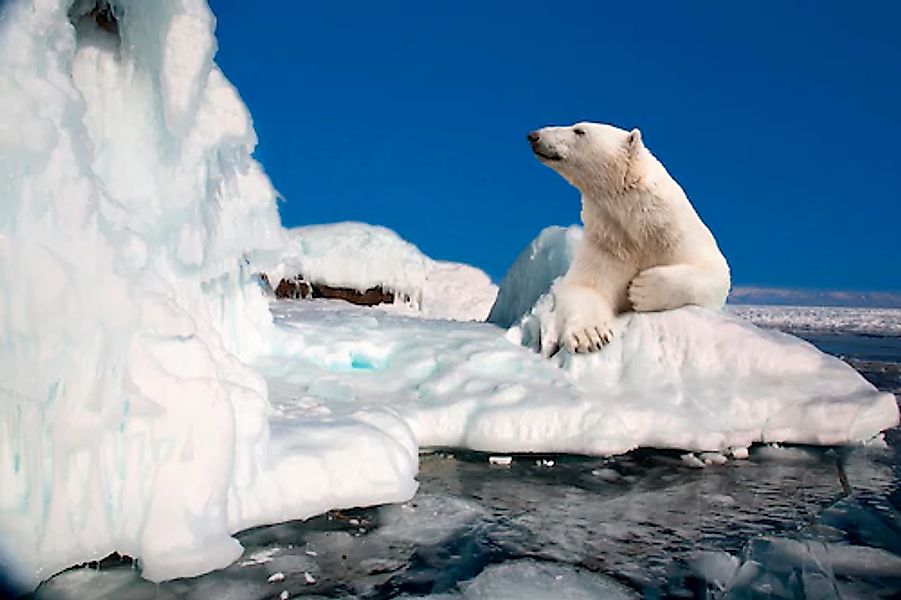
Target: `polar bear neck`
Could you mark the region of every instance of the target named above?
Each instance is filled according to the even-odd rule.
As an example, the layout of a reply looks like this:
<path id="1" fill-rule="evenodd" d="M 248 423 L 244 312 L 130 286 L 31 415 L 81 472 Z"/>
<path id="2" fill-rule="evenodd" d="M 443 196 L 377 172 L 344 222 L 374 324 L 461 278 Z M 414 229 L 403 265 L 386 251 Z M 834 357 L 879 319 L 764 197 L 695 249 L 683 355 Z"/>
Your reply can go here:
<path id="1" fill-rule="evenodd" d="M 668 254 L 680 243 L 682 226 L 674 226 L 695 213 L 682 189 L 650 152 L 643 148 L 639 156 L 634 157 L 626 170 L 603 168 L 590 179 L 591 183 L 580 187 L 582 194 L 582 219 L 586 233 L 594 242 L 611 254 L 625 260 L 642 262 L 641 256 L 660 256 Z"/>
<path id="2" fill-rule="evenodd" d="M 585 228 L 585 233 L 597 247 L 602 248 L 609 254 L 627 262 L 641 264 L 645 262 L 642 257 L 660 256 L 669 254 L 680 242 L 680 228 L 672 226 L 676 216 L 670 205 L 654 194 L 634 190 L 626 194 L 606 195 L 602 197 L 595 195 L 589 196 L 583 193 L 581 217 Z"/>

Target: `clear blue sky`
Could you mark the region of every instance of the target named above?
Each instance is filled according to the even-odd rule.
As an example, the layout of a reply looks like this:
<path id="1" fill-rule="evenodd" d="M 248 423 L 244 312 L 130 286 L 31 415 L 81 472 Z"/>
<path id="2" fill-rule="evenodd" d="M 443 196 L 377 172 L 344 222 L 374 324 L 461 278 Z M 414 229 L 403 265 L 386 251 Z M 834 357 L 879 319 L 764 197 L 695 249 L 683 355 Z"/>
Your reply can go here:
<path id="1" fill-rule="evenodd" d="M 645 142 L 681 183 L 731 261 L 735 283 L 800 287 L 901 290 L 901 2 L 527 2 L 248 2 L 213 0 L 219 43 L 218 62 L 250 108 L 260 140 L 257 155 L 286 201 L 280 208 L 285 226 L 355 219 L 390 226 L 434 258 L 471 262 L 499 280 L 520 249 L 546 225 L 578 223 L 579 194 L 532 157 L 524 135 L 536 127 L 590 120 L 643 129 Z"/>

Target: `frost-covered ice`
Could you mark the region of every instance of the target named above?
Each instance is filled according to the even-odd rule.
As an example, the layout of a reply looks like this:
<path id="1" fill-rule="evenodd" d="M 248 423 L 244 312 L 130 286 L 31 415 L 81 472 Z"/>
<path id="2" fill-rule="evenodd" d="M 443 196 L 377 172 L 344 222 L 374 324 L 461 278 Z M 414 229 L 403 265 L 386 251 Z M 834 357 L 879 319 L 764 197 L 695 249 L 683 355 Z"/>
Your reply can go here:
<path id="1" fill-rule="evenodd" d="M 495 305 L 491 309 L 488 321 L 505 328 L 514 324 L 533 307 L 538 300 L 551 286 L 555 280 L 567 271 L 582 237 L 583 229 L 578 226 L 563 227 L 552 226 L 544 229 L 519 255 L 504 277 Z"/>
<path id="2" fill-rule="evenodd" d="M 622 317 L 620 336 L 602 352 L 587 356 L 558 355 L 553 361 L 509 340 L 523 338 L 525 329 L 502 330 L 488 324 L 463 324 L 411 319 L 326 301 L 280 303 L 274 305 L 280 339 L 274 355 L 257 363 L 269 382 L 277 422 L 312 416 L 344 420 L 362 409 L 369 419 L 376 414 L 390 431 L 408 432 L 417 447 L 458 447 L 497 452 L 562 452 L 601 455 L 619 454 L 639 447 L 676 448 L 701 452 L 741 450 L 755 441 L 836 444 L 860 442 L 897 423 L 898 410 L 893 395 L 877 391 L 848 365 L 789 335 L 760 329 L 735 317 L 697 308 Z"/>
<path id="3" fill-rule="evenodd" d="M 498 288 L 483 271 L 466 264 L 433 260 L 388 228 L 356 222 L 346 222 L 299 227 L 287 230 L 288 242 L 277 265 L 268 272 L 273 286 L 281 279 L 302 274 L 307 281 L 363 291 L 378 286 L 399 296 L 390 308 L 402 314 L 417 315 L 428 318 L 484 321 L 494 303 Z"/>
<path id="4" fill-rule="evenodd" d="M 242 553 L 232 536 L 255 497 L 242 492 L 252 485 L 265 485 L 268 456 L 267 388 L 263 379 L 241 361 L 264 349 L 272 323 L 267 304 L 253 278 L 253 263 L 284 247 L 272 186 L 250 154 L 257 141 L 245 106 L 214 62 L 214 19 L 205 2 L 161 3 L 122 0 L 106 14 L 92 2 L 5 2 L 0 29 L 0 346 L 0 571 L 18 576 L 26 589 L 63 568 L 117 551 L 139 558 L 145 577 L 157 579 L 191 575 L 227 565 Z M 342 489 L 335 489 L 328 504 L 340 503 Z M 254 516 L 265 514 L 265 505 L 256 504 Z"/>
<path id="5" fill-rule="evenodd" d="M 829 333 L 839 332 L 886 336 L 901 336 L 901 309 L 829 307 L 729 305 L 729 311 L 760 326 L 800 332 Z"/>
<path id="6" fill-rule="evenodd" d="M 619 339 L 600 355 L 544 360 L 528 348 L 542 302 L 510 333 L 489 324 L 426 320 L 332 302 L 276 303 L 277 327 L 254 276 L 277 263 L 289 241 L 279 225 L 272 186 L 251 155 L 256 140 L 246 108 L 214 62 L 213 17 L 203 0 L 169 3 L 117 0 L 106 13 L 105 3 L 21 0 L 5 5 L 0 40 L 0 342 L 0 567 L 26 589 L 63 568 L 118 552 L 137 558 L 144 578 L 156 580 L 184 577 L 226 566 L 242 554 L 233 533 L 260 524 L 302 519 L 335 508 L 405 501 L 414 495 L 420 447 L 451 446 L 498 451 L 617 454 L 642 445 L 718 452 L 760 441 L 843 443 L 864 441 L 898 420 L 892 396 L 879 394 L 849 368 L 791 337 L 761 332 L 738 319 L 694 309 L 624 318 Z M 354 273 L 349 255 L 326 261 L 314 249 L 347 239 L 387 264 L 376 282 L 416 298 L 420 315 L 465 318 L 485 313 L 495 288 L 475 269 L 427 259 L 387 231 L 346 224 L 318 229 L 298 255 L 321 257 L 300 265 L 338 285 L 365 285 L 370 271 Z M 532 259 L 510 270 L 504 320 L 516 321 L 564 267 L 575 230 L 544 234 Z M 248 568 L 265 568 L 278 559 L 260 554 Z"/>

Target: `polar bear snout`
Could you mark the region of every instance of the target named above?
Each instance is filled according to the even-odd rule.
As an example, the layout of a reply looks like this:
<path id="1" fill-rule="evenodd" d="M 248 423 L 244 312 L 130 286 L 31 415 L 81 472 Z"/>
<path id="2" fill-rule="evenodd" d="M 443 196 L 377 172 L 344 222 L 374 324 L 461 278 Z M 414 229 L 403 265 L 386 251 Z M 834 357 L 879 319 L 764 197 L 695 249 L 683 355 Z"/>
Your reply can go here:
<path id="1" fill-rule="evenodd" d="M 560 161 L 563 157 L 555 147 L 542 137 L 541 132 L 537 131 L 532 131 L 527 136 L 533 152 L 541 161 Z"/>

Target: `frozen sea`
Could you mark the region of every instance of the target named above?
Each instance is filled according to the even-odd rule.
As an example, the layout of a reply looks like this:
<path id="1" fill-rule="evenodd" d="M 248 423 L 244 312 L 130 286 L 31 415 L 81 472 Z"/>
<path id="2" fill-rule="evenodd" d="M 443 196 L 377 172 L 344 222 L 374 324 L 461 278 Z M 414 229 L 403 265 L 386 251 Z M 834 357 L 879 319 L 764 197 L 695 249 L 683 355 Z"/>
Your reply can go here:
<path id="1" fill-rule="evenodd" d="M 695 469 L 676 452 L 642 450 L 609 459 L 563 455 L 512 455 L 503 457 L 467 451 L 435 450 L 421 456 L 417 496 L 405 504 L 332 512 L 316 518 L 248 530 L 238 535 L 245 554 L 229 568 L 196 578 L 155 584 L 141 579 L 129 560 L 115 557 L 63 573 L 42 584 L 35 598 L 421 598 L 465 599 L 542 598 L 885 598 L 901 596 L 901 432 L 894 428 L 882 442 L 861 448 L 752 446 L 749 458 Z M 780 311 L 740 309 L 735 311 L 761 324 L 793 332 L 850 363 L 882 390 L 901 394 L 901 334 L 897 327 L 871 327 L 876 320 L 898 320 L 898 315 L 822 312 L 819 327 L 815 311 L 806 308 L 799 319 Z"/>

